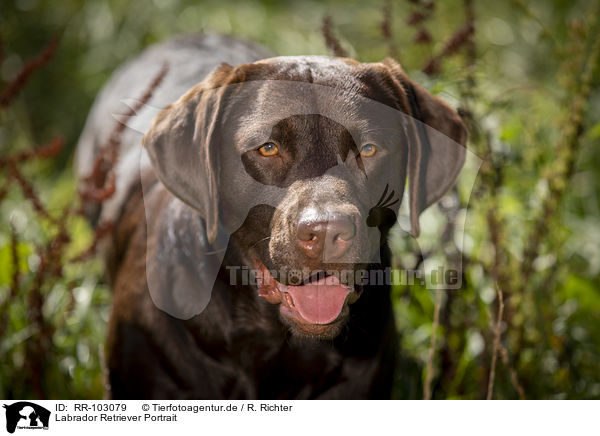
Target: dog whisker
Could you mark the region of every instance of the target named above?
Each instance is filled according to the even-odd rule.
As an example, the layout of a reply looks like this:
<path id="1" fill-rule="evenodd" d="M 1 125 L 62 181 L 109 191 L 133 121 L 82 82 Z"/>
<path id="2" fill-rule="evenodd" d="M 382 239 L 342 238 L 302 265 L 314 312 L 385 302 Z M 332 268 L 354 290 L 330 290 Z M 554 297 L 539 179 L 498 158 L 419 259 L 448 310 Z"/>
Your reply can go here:
<path id="1" fill-rule="evenodd" d="M 260 239 L 250 246 L 249 248 L 253 248 L 260 243 L 275 237 L 279 236 L 285 233 L 283 232 L 278 232 L 280 233 L 273 234 L 264 238 Z"/>

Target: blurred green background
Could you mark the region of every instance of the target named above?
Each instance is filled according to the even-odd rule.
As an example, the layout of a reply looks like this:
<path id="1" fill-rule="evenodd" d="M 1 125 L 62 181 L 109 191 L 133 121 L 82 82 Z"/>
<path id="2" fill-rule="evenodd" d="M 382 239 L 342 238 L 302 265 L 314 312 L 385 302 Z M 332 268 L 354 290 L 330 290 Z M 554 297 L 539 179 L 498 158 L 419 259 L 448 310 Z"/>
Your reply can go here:
<path id="1" fill-rule="evenodd" d="M 417 286 L 396 286 L 393 293 L 402 350 L 394 393 L 396 398 L 423 398 L 424 385 L 431 385 L 433 398 L 486 398 L 493 356 L 497 355 L 493 398 L 600 398 L 600 103 L 598 58 L 598 3 L 591 1 L 414 1 L 209 1 L 161 0 L 129 2 L 98 0 L 20 0 L 2 3 L 0 14 L 0 90 L 14 80 L 23 66 L 56 36 L 60 38 L 56 56 L 33 75 L 12 104 L 0 109 L 0 158 L 47 143 L 58 133 L 65 138 L 65 147 L 54 159 L 23 162 L 20 167 L 53 217 L 78 198 L 70 159 L 94 97 L 116 67 L 148 45 L 177 34 L 212 30 L 257 41 L 279 55 L 330 54 L 321 32 L 323 16 L 331 16 L 334 32 L 349 55 L 363 61 L 377 61 L 396 54 L 410 77 L 459 108 L 471 130 L 469 148 L 484 161 L 480 172 L 473 167 L 465 169 L 466 178 L 478 176 L 471 196 L 471 184 L 461 180 L 445 206 L 432 208 L 425 218 L 429 229 L 450 229 L 440 251 L 425 253 L 463 266 L 463 289 L 436 293 Z M 82 217 L 70 217 L 65 227 L 71 239 L 61 254 L 62 270 L 37 283 L 41 249 L 57 238 L 57 225 L 39 216 L 3 164 L 0 174 L 0 187 L 6 188 L 0 207 L 0 398 L 101 398 L 104 390 L 102 357 L 111 297 L 97 259 L 74 263 L 67 261 L 89 245 L 94 234 Z M 412 242 L 396 238 L 394 243 L 397 267 L 413 267 L 420 261 L 411 252 Z M 500 330 L 500 351 L 493 351 L 498 307 L 497 288 L 503 292 L 505 306 Z M 473 44 L 447 41 L 466 23 L 474 24 Z M 436 299 L 440 310 L 430 381 L 427 376 Z M 421 72 L 429 58 L 447 50 L 435 75 Z M 384 38 L 381 25 L 385 15 L 392 37 Z M 433 230 L 419 241 L 420 249 L 427 249 Z M 15 288 L 13 251 L 17 250 L 18 284 Z M 464 231 L 458 221 L 468 217 Z M 32 315 L 33 302 L 41 309 Z"/>

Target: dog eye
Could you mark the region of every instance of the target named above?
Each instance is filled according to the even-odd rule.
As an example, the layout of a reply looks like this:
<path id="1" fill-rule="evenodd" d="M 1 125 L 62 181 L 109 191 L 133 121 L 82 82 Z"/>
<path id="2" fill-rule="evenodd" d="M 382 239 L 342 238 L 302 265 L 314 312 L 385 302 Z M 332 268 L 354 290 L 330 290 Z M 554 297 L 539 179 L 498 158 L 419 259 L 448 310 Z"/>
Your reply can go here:
<path id="1" fill-rule="evenodd" d="M 277 145 L 271 142 L 268 142 L 264 144 L 259 148 L 258 147 L 258 152 L 263 156 L 267 157 L 271 157 L 277 155 L 279 152 Z"/>
<path id="2" fill-rule="evenodd" d="M 373 144 L 367 144 L 363 146 L 362 145 L 360 152 L 361 157 L 370 157 L 374 156 L 377 152 L 377 147 Z"/>

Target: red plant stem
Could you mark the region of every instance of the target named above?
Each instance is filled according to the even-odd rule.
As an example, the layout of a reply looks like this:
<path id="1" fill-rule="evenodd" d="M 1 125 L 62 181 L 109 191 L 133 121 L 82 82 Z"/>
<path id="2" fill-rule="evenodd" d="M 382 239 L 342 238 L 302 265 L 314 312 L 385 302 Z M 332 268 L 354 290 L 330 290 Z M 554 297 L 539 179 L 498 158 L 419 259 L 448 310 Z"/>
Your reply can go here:
<path id="1" fill-rule="evenodd" d="M 17 75 L 14 80 L 9 83 L 2 91 L 0 94 L 0 108 L 8 106 L 11 102 L 25 86 L 31 75 L 45 65 L 55 54 L 58 44 L 58 38 L 54 37 L 38 56 L 28 61 L 21 71 Z"/>

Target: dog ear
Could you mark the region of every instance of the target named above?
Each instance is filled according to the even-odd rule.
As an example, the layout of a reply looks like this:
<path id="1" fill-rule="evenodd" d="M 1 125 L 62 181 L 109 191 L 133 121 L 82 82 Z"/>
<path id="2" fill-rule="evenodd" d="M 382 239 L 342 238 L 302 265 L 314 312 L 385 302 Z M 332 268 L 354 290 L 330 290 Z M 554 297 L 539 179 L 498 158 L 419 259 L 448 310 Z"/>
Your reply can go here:
<path id="1" fill-rule="evenodd" d="M 407 77 L 400 65 L 390 59 L 386 59 L 384 63 L 402 88 L 411 117 L 411 125 L 409 135 L 408 180 L 409 185 L 411 230 L 414 236 L 418 236 L 420 232 L 419 223 L 419 216 L 424 210 L 442 197 L 454 183 L 465 161 L 466 151 L 467 131 L 458 113 L 440 99 L 434 96 Z"/>
<path id="2" fill-rule="evenodd" d="M 220 133 L 218 127 L 225 91 L 225 79 L 233 68 L 223 63 L 208 78 L 185 94 L 179 100 L 163 109 L 154 120 L 150 129 L 143 138 L 143 144 L 146 148 L 157 176 L 170 192 L 189 205 L 199 211 L 205 221 L 208 241 L 213 244 L 217 236 L 218 226 L 219 195 L 218 191 L 219 169 L 218 146 Z"/>

